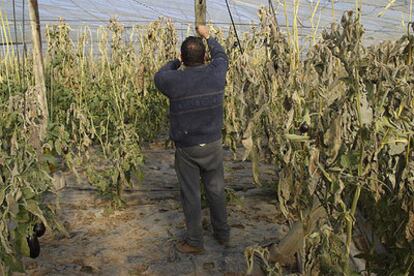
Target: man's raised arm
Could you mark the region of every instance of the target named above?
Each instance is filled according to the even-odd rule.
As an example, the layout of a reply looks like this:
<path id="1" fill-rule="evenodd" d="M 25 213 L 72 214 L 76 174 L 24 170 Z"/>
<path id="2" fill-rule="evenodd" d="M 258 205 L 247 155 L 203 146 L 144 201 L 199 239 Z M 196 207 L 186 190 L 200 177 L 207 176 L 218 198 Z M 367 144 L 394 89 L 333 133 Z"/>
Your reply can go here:
<path id="1" fill-rule="evenodd" d="M 197 32 L 199 35 L 207 40 L 211 55 L 212 61 L 209 65 L 215 67 L 215 70 L 223 71 L 227 71 L 228 63 L 228 58 L 226 54 L 224 49 L 216 39 L 210 37 L 208 27 L 203 25 L 199 25 L 201 26 L 197 26 Z"/>
<path id="2" fill-rule="evenodd" d="M 156 73 L 154 77 L 154 81 L 156 86 L 161 92 L 165 93 L 166 87 L 168 82 L 171 77 L 173 71 L 174 72 L 180 67 L 181 63 L 179 59 L 176 59 L 169 62 L 165 65 Z"/>

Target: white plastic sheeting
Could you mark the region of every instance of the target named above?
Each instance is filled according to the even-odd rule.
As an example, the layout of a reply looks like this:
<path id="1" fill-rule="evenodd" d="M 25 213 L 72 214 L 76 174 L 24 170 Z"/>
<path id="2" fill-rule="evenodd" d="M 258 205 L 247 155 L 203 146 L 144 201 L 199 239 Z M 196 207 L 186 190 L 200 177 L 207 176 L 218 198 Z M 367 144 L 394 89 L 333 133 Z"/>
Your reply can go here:
<path id="1" fill-rule="evenodd" d="M 61 17 L 65 19 L 74 30 L 86 25 L 96 28 L 107 23 L 109 18 L 116 17 L 127 26 L 138 24 L 145 24 L 156 19 L 161 16 L 171 18 L 176 23 L 179 33 L 183 34 L 188 25 L 194 23 L 194 0 L 38 0 L 42 25 L 53 24 Z M 387 4 L 389 0 L 359 0 L 363 3 L 362 20 L 367 32 L 365 39 L 368 44 L 381 40 L 397 38 L 406 30 L 405 24 L 410 20 L 410 0 L 396 0 L 394 5 L 381 17 L 377 17 Z M 319 8 L 313 20 L 315 26 L 320 19 L 319 31 L 333 22 L 338 22 L 345 10 L 355 10 L 355 0 L 335 0 L 332 6 L 332 0 L 320 0 Z M 247 24 L 257 22 L 257 11 L 259 7 L 268 5 L 268 0 L 229 0 L 233 15 L 240 31 L 248 30 Z M 230 21 L 224 0 L 207 0 L 207 19 L 228 29 Z M 311 15 L 318 0 L 299 0 L 300 4 L 299 12 L 300 32 L 301 36 L 305 37 L 311 33 L 312 29 Z M 279 22 L 284 30 L 286 25 L 291 25 L 294 0 L 286 0 L 288 20 L 285 19 L 284 12 L 283 0 L 273 0 Z M 21 40 L 22 26 L 22 6 L 24 1 L 26 5 L 29 0 L 19 0 L 15 0 L 18 40 Z M 9 20 L 13 20 L 12 0 L 0 0 L 0 8 L 7 16 Z M 29 38 L 29 22 L 26 22 L 26 33 Z M 26 6 L 25 18 L 29 18 Z M 14 32 L 12 24 L 10 29 Z"/>

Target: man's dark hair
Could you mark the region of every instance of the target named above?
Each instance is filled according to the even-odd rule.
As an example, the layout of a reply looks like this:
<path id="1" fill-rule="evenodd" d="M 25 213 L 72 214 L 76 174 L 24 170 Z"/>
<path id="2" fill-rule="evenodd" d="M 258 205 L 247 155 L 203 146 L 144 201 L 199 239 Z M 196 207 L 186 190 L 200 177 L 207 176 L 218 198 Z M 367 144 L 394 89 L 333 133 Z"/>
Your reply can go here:
<path id="1" fill-rule="evenodd" d="M 203 38 L 191 36 L 185 39 L 181 46 L 181 52 L 182 60 L 186 66 L 193 66 L 200 65 L 204 63 L 206 49 L 202 39 Z"/>

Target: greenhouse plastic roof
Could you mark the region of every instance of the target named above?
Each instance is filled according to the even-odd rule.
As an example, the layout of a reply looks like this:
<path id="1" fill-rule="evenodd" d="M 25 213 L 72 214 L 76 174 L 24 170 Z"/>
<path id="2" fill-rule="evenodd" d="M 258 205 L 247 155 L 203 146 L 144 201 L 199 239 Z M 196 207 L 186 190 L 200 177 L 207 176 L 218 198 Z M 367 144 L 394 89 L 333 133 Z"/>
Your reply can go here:
<path id="1" fill-rule="evenodd" d="M 43 26 L 55 22 L 61 17 L 69 23 L 73 29 L 86 25 L 94 27 L 106 24 L 111 17 L 116 17 L 126 25 L 144 24 L 161 16 L 171 18 L 181 30 L 187 29 L 188 24 L 194 23 L 194 1 L 188 0 L 98 0 L 38 0 L 41 20 Z M 405 25 L 410 21 L 410 0 L 396 0 L 392 7 L 384 12 L 384 16 L 378 16 L 387 4 L 389 0 L 363 0 L 362 21 L 367 31 L 366 40 L 371 41 L 376 41 L 400 37 L 402 33 L 406 31 Z M 329 0 L 321 0 L 316 15 L 313 20 L 313 25 L 317 25 L 320 18 L 319 31 L 331 23 L 339 21 L 344 11 L 355 9 L 355 0 L 337 0 L 333 3 Z M 235 20 L 241 30 L 247 30 L 246 24 L 257 22 L 257 10 L 264 5 L 268 5 L 268 0 L 228 0 Z M 207 19 L 212 22 L 227 27 L 230 21 L 224 0 L 207 0 Z M 299 0 L 300 4 L 299 13 L 301 34 L 305 36 L 311 32 L 312 28 L 311 15 L 318 0 Z M 285 26 L 286 22 L 290 25 L 290 20 L 293 16 L 293 0 L 287 0 L 287 7 L 288 20 L 285 19 L 282 1 L 273 0 L 277 13 L 279 24 Z M 1 0 L 0 9 L 6 13 L 9 20 L 13 19 L 13 0 Z M 15 0 L 16 8 L 16 17 L 18 24 L 18 34 L 22 24 L 22 7 L 23 1 L 27 4 L 29 0 Z M 28 19 L 27 7 L 25 18 Z"/>

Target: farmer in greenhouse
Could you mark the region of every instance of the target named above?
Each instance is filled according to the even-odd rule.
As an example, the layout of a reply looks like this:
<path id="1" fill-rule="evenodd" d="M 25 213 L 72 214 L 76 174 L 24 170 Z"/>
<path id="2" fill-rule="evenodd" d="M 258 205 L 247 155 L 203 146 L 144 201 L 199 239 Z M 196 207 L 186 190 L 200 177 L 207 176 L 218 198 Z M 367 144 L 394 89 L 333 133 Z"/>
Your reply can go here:
<path id="1" fill-rule="evenodd" d="M 177 59 L 169 62 L 155 74 L 155 84 L 160 91 L 170 99 L 170 137 L 175 143 L 176 148 L 175 157 L 175 168 L 180 187 L 182 204 L 185 217 L 187 231 L 185 239 L 176 244 L 177 250 L 182 253 L 199 254 L 204 252 L 202 226 L 200 179 L 205 188 L 215 238 L 221 245 L 228 246 L 230 231 L 227 221 L 226 202 L 224 187 L 223 152 L 221 137 L 223 122 L 223 101 L 228 59 L 223 48 L 214 38 L 210 37 L 208 27 L 199 25 L 196 30 L 200 37 L 188 37 L 181 45 L 181 60 Z M 210 50 L 212 61 L 206 65 L 206 50 L 202 39 L 207 41 Z"/>

